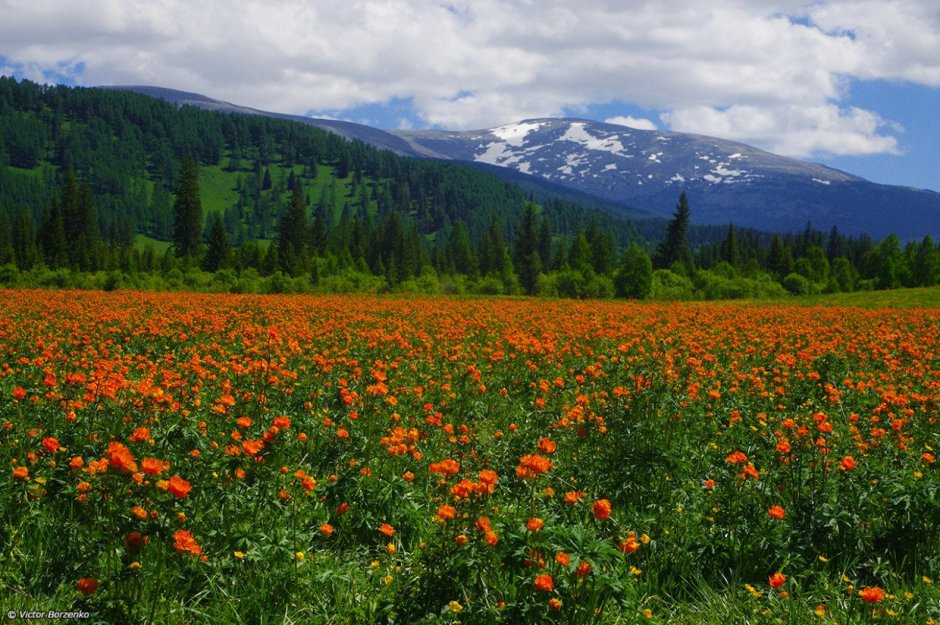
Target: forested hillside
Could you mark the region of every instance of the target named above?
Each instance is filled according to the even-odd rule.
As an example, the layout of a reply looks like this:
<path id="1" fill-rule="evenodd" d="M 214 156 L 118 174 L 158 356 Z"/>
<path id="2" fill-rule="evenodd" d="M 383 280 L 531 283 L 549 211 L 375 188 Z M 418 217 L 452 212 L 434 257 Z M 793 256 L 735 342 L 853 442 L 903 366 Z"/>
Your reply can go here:
<path id="1" fill-rule="evenodd" d="M 453 164 L 399 157 L 309 126 L 268 118 L 214 113 L 166 103 L 130 92 L 47 86 L 0 77 L 0 260 L 28 268 L 41 261 L 50 267 L 65 265 L 86 270 L 138 267 L 145 270 L 174 237 L 174 204 L 184 160 L 191 155 L 198 165 L 198 185 L 205 235 L 219 215 L 227 242 L 236 252 L 230 261 L 237 266 L 252 266 L 263 272 L 281 269 L 294 274 L 311 268 L 314 257 L 388 276 L 393 283 L 420 274 L 428 264 L 440 272 L 487 273 L 502 262 L 503 249 L 514 237 L 529 198 L 524 191 L 489 174 Z M 539 224 L 548 247 L 594 224 L 612 250 L 640 237 L 630 223 L 562 199 L 540 197 Z M 302 226 L 309 230 L 299 265 L 277 259 L 279 248 L 268 243 L 282 239 L 281 224 L 297 189 L 304 212 Z M 61 252 L 59 233 L 72 251 Z M 484 250 L 485 245 L 500 242 L 497 250 Z"/>
<path id="2" fill-rule="evenodd" d="M 627 219 L 598 209 L 598 204 L 508 182 L 479 169 L 447 162 L 401 157 L 302 123 L 269 117 L 214 112 L 170 103 L 129 91 L 45 86 L 0 76 L 0 283 L 63 286 L 220 289 L 227 290 L 404 290 L 542 294 L 577 297 L 648 296 L 677 299 L 780 295 L 936 284 L 940 278 L 940 255 L 930 237 L 904 245 L 893 235 L 881 241 L 813 230 L 775 235 L 744 228 L 690 225 L 688 199 L 683 195 L 672 222 Z"/>

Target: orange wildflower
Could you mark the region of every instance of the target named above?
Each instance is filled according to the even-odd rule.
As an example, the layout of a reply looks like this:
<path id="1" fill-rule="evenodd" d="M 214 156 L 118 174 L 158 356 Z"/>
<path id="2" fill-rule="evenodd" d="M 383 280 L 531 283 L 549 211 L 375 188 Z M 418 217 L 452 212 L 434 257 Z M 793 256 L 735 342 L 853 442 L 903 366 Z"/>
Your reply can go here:
<path id="1" fill-rule="evenodd" d="M 76 581 L 76 589 L 85 596 L 88 596 L 95 593 L 98 587 L 98 582 L 95 578 L 89 577 L 81 578 Z"/>
<path id="2" fill-rule="evenodd" d="M 881 602 L 885 597 L 885 591 L 881 588 L 876 586 L 874 587 L 866 587 L 858 591 L 858 595 L 865 601 L 873 604 Z"/>
<path id="3" fill-rule="evenodd" d="M 594 502 L 593 507 L 593 515 L 598 520 L 605 520 L 610 516 L 612 508 L 610 501 L 606 499 L 601 499 Z"/>
<path id="4" fill-rule="evenodd" d="M 174 534 L 174 549 L 179 552 L 182 553 L 186 552 L 196 556 L 202 556 L 202 548 L 196 541 L 190 532 L 186 530 L 177 530 Z"/>
<path id="5" fill-rule="evenodd" d="M 528 531 L 533 532 L 537 532 L 541 530 L 543 526 L 543 521 L 541 518 L 533 517 L 526 522 L 526 527 Z"/>
<path id="6" fill-rule="evenodd" d="M 780 572 L 776 572 L 770 576 L 769 581 L 770 586 L 775 589 L 779 588 L 785 584 L 787 577 Z"/>
<path id="7" fill-rule="evenodd" d="M 181 477 L 174 475 L 168 480 L 168 490 L 175 496 L 181 499 L 187 497 L 192 487 L 190 483 Z"/>
<path id="8" fill-rule="evenodd" d="M 541 574 L 535 578 L 534 583 L 536 589 L 547 592 L 551 592 L 554 588 L 554 582 L 552 576 L 548 574 Z"/>
<path id="9" fill-rule="evenodd" d="M 390 537 L 395 534 L 396 531 L 394 527 L 387 523 L 382 523 L 378 531 L 385 535 Z"/>
<path id="10" fill-rule="evenodd" d="M 778 505 L 774 505 L 768 509 L 767 513 L 770 517 L 778 520 L 782 520 L 785 516 L 785 509 Z"/>

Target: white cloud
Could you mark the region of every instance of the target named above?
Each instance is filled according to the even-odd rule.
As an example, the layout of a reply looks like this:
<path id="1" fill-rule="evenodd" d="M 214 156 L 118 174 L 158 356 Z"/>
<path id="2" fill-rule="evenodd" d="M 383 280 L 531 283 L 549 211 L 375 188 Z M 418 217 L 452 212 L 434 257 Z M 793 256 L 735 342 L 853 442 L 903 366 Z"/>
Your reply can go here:
<path id="1" fill-rule="evenodd" d="M 855 107 L 841 108 L 831 103 L 818 106 L 789 106 L 777 108 L 762 108 L 750 106 L 733 106 L 721 110 L 706 106 L 676 110 L 663 116 L 672 129 L 681 132 L 693 132 L 761 145 L 772 152 L 805 158 L 817 154 L 866 155 L 884 153 L 895 154 L 899 153 L 896 137 L 890 134 L 882 134 L 883 129 L 898 132 L 904 131 L 897 124 L 883 120 L 877 114 Z"/>
<path id="2" fill-rule="evenodd" d="M 630 116 L 617 116 L 612 118 L 604 119 L 605 123 L 613 124 L 643 130 L 657 130 L 658 126 L 650 120 L 645 118 L 637 118 Z"/>
<path id="3" fill-rule="evenodd" d="M 74 72 L 79 62 L 84 69 L 75 79 L 82 84 L 153 84 L 188 90 L 249 106 L 292 113 L 341 109 L 398 98 L 413 99 L 418 117 L 430 124 L 453 128 L 485 128 L 526 118 L 554 115 L 594 103 L 621 101 L 664 112 L 663 121 L 676 129 L 736 138 L 790 154 L 852 154 L 896 151 L 895 129 L 875 113 L 850 107 L 848 88 L 852 80 L 888 79 L 940 87 L 940 10 L 935 0 L 641 0 L 626 2 L 615 0 L 449 0 L 281 0 L 0 0 L 0 56 L 35 79 L 49 71 Z"/>

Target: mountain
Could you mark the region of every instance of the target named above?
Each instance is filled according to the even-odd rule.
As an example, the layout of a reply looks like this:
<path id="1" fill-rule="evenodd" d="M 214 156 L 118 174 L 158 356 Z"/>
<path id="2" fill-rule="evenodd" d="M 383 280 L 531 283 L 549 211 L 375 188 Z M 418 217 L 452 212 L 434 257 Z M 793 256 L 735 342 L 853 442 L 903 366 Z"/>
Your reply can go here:
<path id="1" fill-rule="evenodd" d="M 690 198 L 693 222 L 704 224 L 734 224 L 775 231 L 797 231 L 810 220 L 814 227 L 828 230 L 833 224 L 847 234 L 869 234 L 878 238 L 894 232 L 903 239 L 940 234 L 940 192 L 877 184 L 833 168 L 775 155 L 741 143 L 693 134 L 643 130 L 579 119 L 532 119 L 487 130 L 457 132 L 433 130 L 389 131 L 408 142 L 415 152 L 431 152 L 439 158 L 492 164 L 540 178 L 608 200 L 637 206 L 666 217 L 673 211 L 677 197 L 684 189 Z"/>
<path id="2" fill-rule="evenodd" d="M 216 111 L 269 116 L 301 122 L 405 156 L 473 163 L 514 182 L 539 189 L 568 190 L 580 201 L 589 198 L 609 212 L 622 215 L 669 217 L 682 190 L 689 194 L 693 223 L 713 225 L 730 223 L 770 231 L 801 231 L 810 221 L 814 228 L 826 230 L 835 225 L 843 233 L 881 238 L 893 232 L 903 240 L 930 235 L 940 238 L 940 192 L 878 184 L 839 170 L 770 153 L 745 144 L 700 135 L 635 129 L 582 119 L 533 119 L 485 130 L 471 131 L 422 130 L 380 130 L 354 123 L 265 112 L 185 92 L 154 87 L 108 87 L 129 90 L 170 101 Z"/>

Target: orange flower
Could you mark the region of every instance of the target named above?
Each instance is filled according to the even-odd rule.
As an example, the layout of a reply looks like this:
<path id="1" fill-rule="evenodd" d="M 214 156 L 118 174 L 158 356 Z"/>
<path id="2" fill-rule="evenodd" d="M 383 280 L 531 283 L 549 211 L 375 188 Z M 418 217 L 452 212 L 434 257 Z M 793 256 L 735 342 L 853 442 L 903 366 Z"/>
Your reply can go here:
<path id="1" fill-rule="evenodd" d="M 552 576 L 548 574 L 541 574 L 535 578 L 534 583 L 536 589 L 547 592 L 551 592 L 554 588 L 554 584 Z"/>
<path id="2" fill-rule="evenodd" d="M 704 483 L 704 488 L 709 490 L 714 489 L 716 484 L 715 480 L 711 479 L 707 479 Z"/>
<path id="3" fill-rule="evenodd" d="M 535 455 L 523 455 L 520 459 L 519 464 L 516 469 L 516 476 L 525 479 L 532 479 L 552 468 L 553 465 L 549 459 L 536 453 Z"/>
<path id="4" fill-rule="evenodd" d="M 494 547 L 499 541 L 499 535 L 494 531 L 490 530 L 485 532 L 485 540 L 490 547 Z"/>
<path id="5" fill-rule="evenodd" d="M 23 466 L 17 466 L 12 473 L 14 478 L 18 479 L 29 480 L 29 471 L 27 467 Z"/>
<path id="6" fill-rule="evenodd" d="M 587 494 L 581 491 L 567 491 L 564 496 L 564 502 L 569 505 L 574 505 L 578 503 L 578 502 Z"/>
<path id="7" fill-rule="evenodd" d="M 779 572 L 775 572 L 774 574 L 770 576 L 769 581 L 770 586 L 775 589 L 780 588 L 786 581 L 786 576 Z"/>
<path id="8" fill-rule="evenodd" d="M 84 595 L 88 596 L 95 593 L 98 586 L 98 582 L 95 578 L 85 577 L 86 578 L 81 578 L 76 581 L 76 589 Z"/>
<path id="9" fill-rule="evenodd" d="M 736 451 L 726 457 L 726 462 L 730 464 L 742 464 L 747 462 L 748 458 L 742 451 Z"/>
<path id="10" fill-rule="evenodd" d="M 612 507 L 610 501 L 606 499 L 601 499 L 594 502 L 593 507 L 593 515 L 598 520 L 605 520 L 610 516 Z"/>
<path id="11" fill-rule="evenodd" d="M 633 533 L 630 533 L 625 540 L 620 543 L 618 547 L 620 551 L 627 555 L 631 554 L 635 552 L 640 548 L 640 544 Z"/>
<path id="12" fill-rule="evenodd" d="M 121 443 L 117 442 L 112 442 L 108 444 L 106 452 L 108 459 L 109 467 L 125 472 L 130 473 L 137 472 L 137 466 L 129 449 Z"/>
<path id="13" fill-rule="evenodd" d="M 175 550 L 181 553 L 186 552 L 198 556 L 202 556 L 202 548 L 195 540 L 191 533 L 186 530 L 177 530 L 174 534 L 174 546 Z"/>
<path id="14" fill-rule="evenodd" d="M 526 528 L 531 532 L 537 532 L 541 530 L 543 526 L 543 520 L 540 518 L 534 517 L 529 519 L 526 523 Z"/>
<path id="15" fill-rule="evenodd" d="M 460 469 L 460 465 L 454 460 L 449 458 L 430 464 L 429 467 L 429 471 L 439 473 L 449 477 L 455 475 Z"/>
<path id="16" fill-rule="evenodd" d="M 567 567 L 570 563 L 570 557 L 567 553 L 563 552 L 558 552 L 555 556 L 555 562 L 562 566 Z"/>
<path id="17" fill-rule="evenodd" d="M 456 509 L 448 504 L 443 504 L 438 507 L 437 516 L 443 520 L 447 520 L 454 519 L 456 515 Z"/>
<path id="18" fill-rule="evenodd" d="M 175 496 L 181 499 L 186 497 L 192 489 L 191 484 L 183 478 L 173 475 L 168 482 L 168 490 Z"/>
<path id="19" fill-rule="evenodd" d="M 465 534 L 459 534 L 454 539 L 457 544 L 461 546 L 466 545 L 469 539 L 468 538 Z"/>
<path id="20" fill-rule="evenodd" d="M 538 441 L 537 446 L 540 451 L 545 454 L 549 455 L 554 453 L 557 449 L 557 444 L 553 441 L 547 437 L 543 437 Z"/>
<path id="21" fill-rule="evenodd" d="M 840 464 L 840 469 L 845 472 L 852 471 L 857 467 L 857 463 L 851 455 L 846 455 L 841 459 Z"/>
<path id="22" fill-rule="evenodd" d="M 13 397 L 17 400 L 21 400 L 25 398 L 26 394 L 26 390 L 19 386 L 16 386 L 13 391 Z"/>
<path id="23" fill-rule="evenodd" d="M 157 459 L 151 458 L 144 458 L 141 462 L 141 472 L 151 475 L 158 475 L 164 471 L 168 466 L 169 463 L 165 463 Z"/>
<path id="24" fill-rule="evenodd" d="M 556 597 L 552 597 L 548 602 L 548 607 L 553 611 L 559 611 L 562 609 L 563 605 L 562 601 Z"/>
<path id="25" fill-rule="evenodd" d="M 387 523 L 382 523 L 380 527 L 379 526 L 379 531 L 383 534 L 390 537 L 395 534 L 396 531 L 394 527 Z"/>
<path id="26" fill-rule="evenodd" d="M 586 561 L 581 561 L 578 566 L 576 571 L 578 576 L 582 578 L 590 574 L 592 569 L 592 565 Z"/>
<path id="27" fill-rule="evenodd" d="M 56 438 L 52 437 L 47 437 L 42 440 L 42 445 L 48 452 L 52 453 L 57 452 L 60 446 L 59 442 Z"/>
<path id="28" fill-rule="evenodd" d="M 771 517 L 778 520 L 782 520 L 785 516 L 785 509 L 778 505 L 774 505 L 768 509 L 767 514 Z"/>
<path id="29" fill-rule="evenodd" d="M 331 536 L 334 531 L 334 527 L 328 523 L 323 523 L 319 528 L 320 532 L 327 536 Z"/>
<path id="30" fill-rule="evenodd" d="M 866 587 L 858 591 L 858 595 L 865 601 L 873 604 L 881 602 L 885 597 L 885 591 L 879 587 L 875 586 L 876 587 Z"/>

